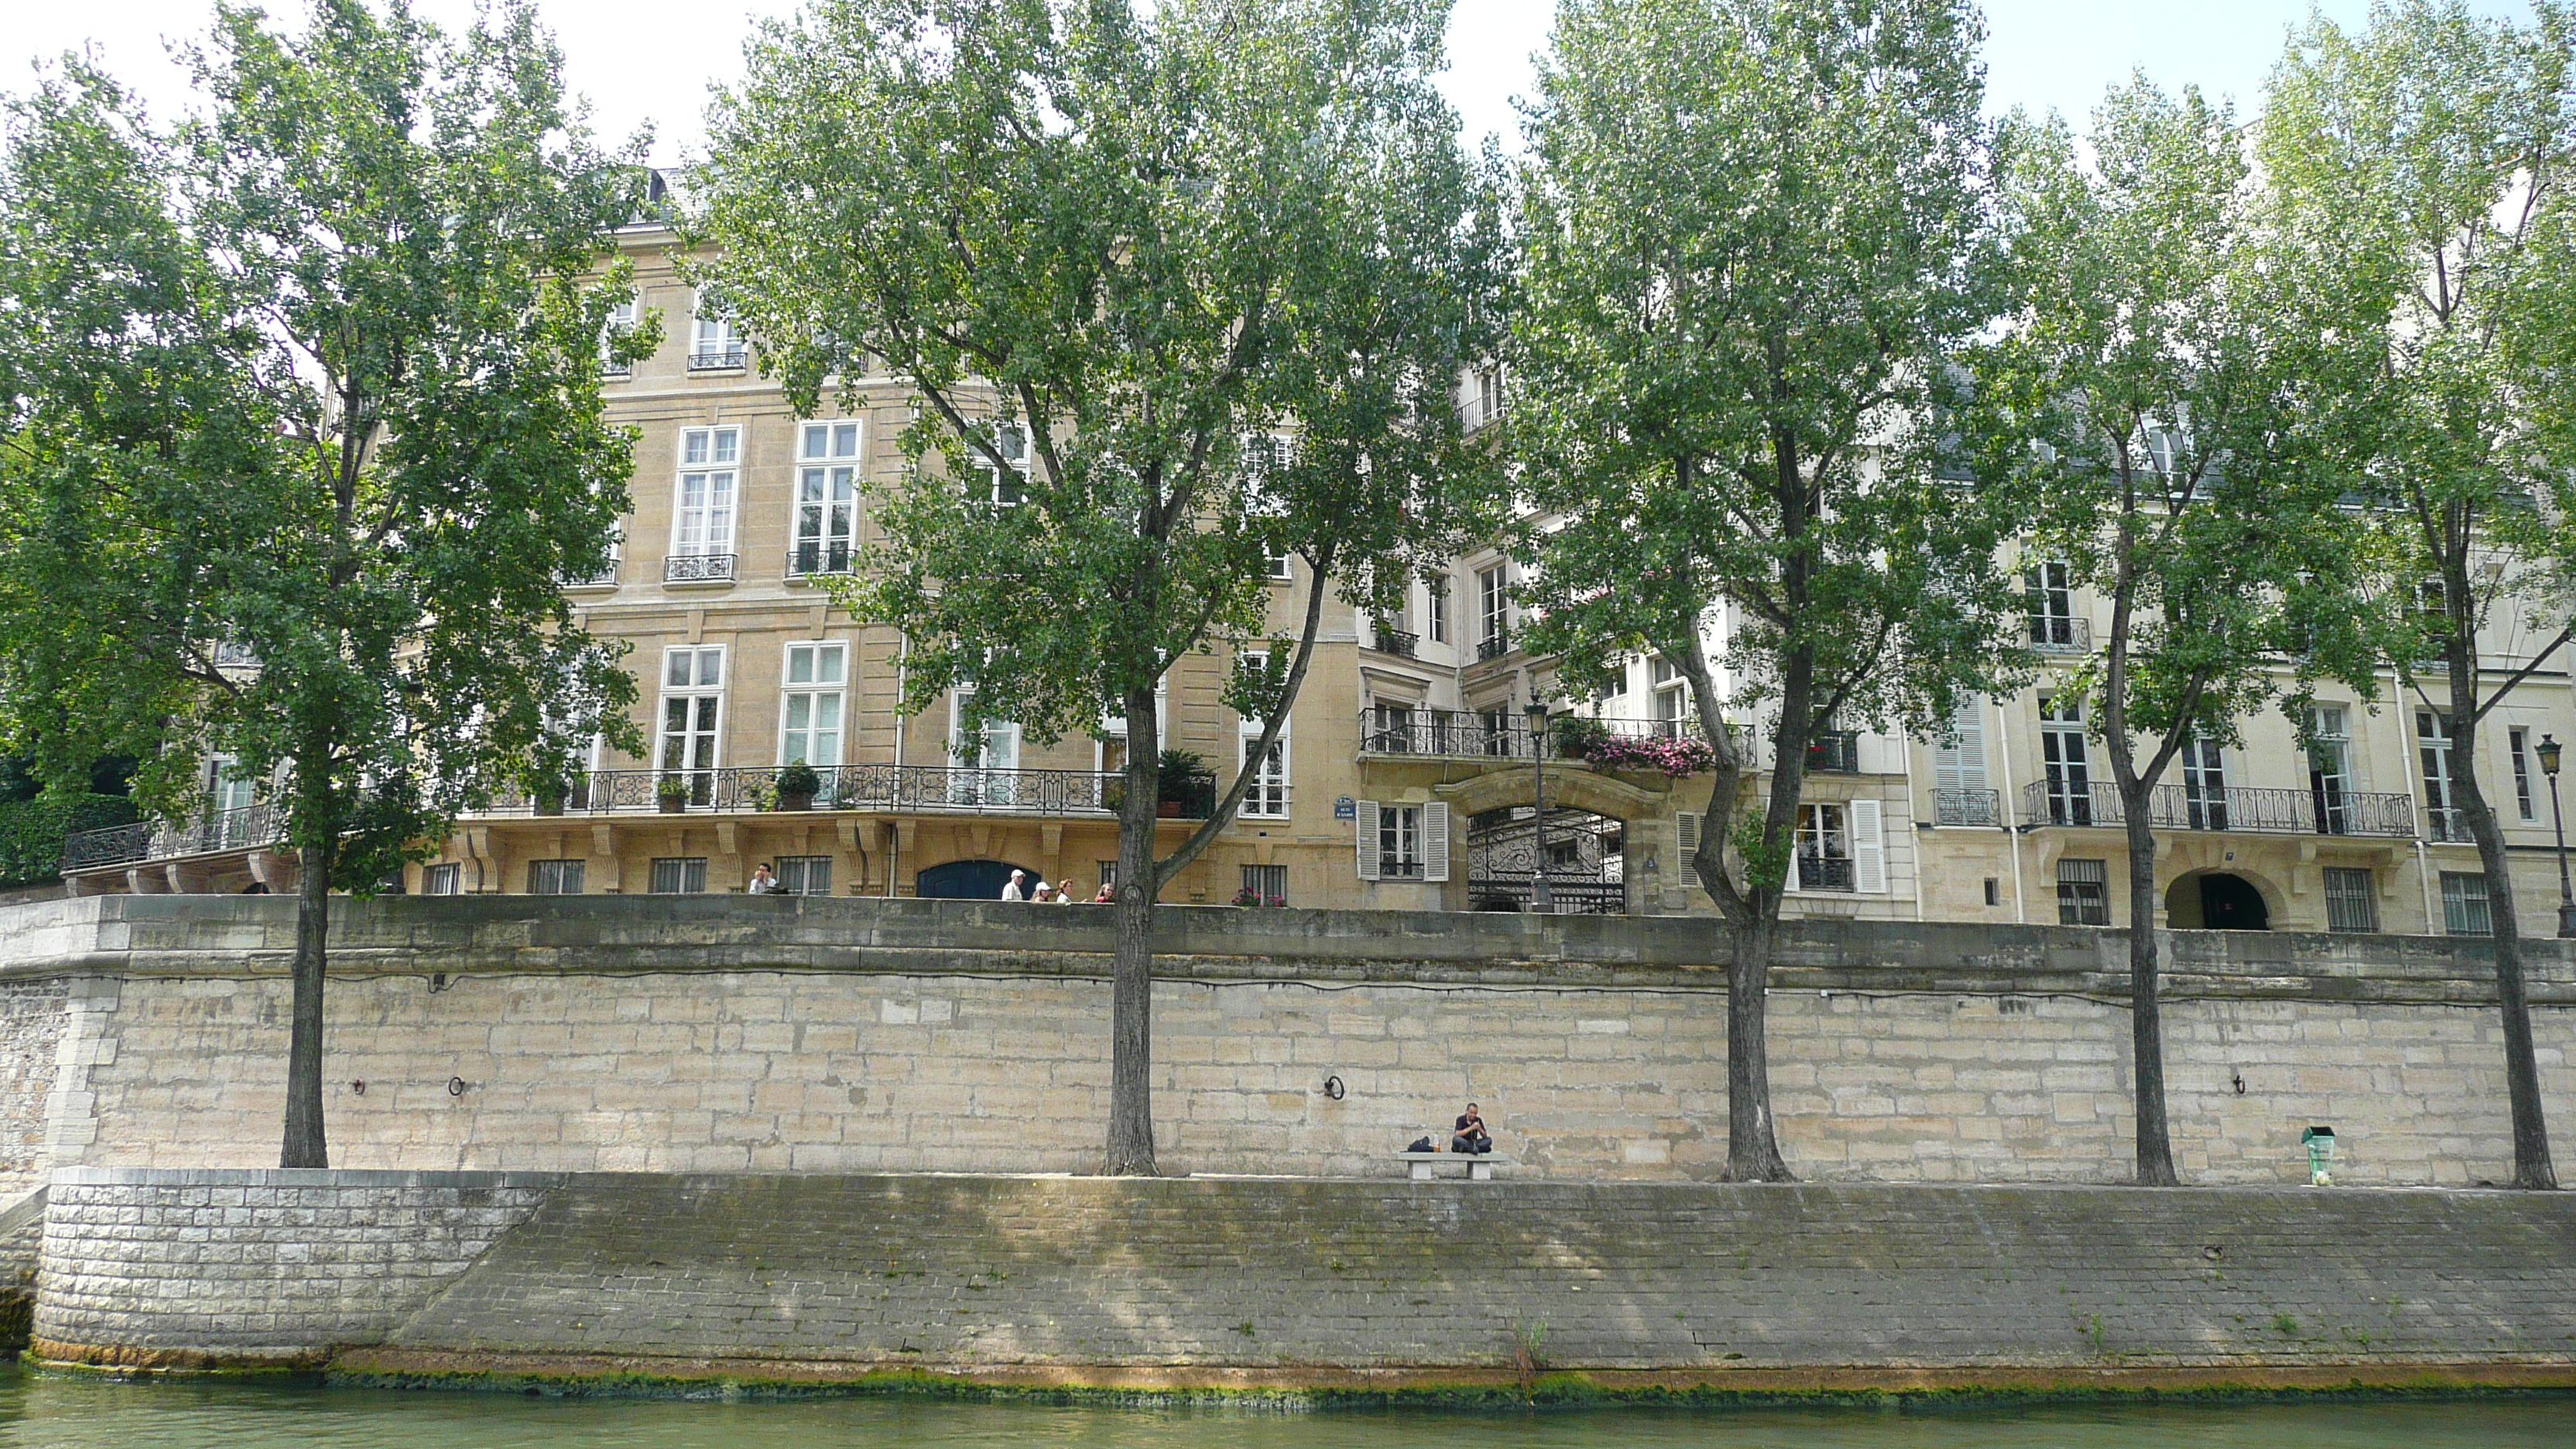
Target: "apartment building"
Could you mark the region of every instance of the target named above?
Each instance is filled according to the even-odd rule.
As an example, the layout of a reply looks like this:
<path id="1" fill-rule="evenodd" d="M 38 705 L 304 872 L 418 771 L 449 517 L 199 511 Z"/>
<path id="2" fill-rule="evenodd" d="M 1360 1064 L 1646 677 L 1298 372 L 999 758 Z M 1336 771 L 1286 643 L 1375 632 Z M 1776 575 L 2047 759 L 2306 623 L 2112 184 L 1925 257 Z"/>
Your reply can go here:
<path id="1" fill-rule="evenodd" d="M 967 737 L 955 699 L 903 715 L 904 639 L 841 611 L 823 589 L 872 537 L 866 485 L 896 476 L 912 402 L 901 379 L 860 379 L 849 408 L 801 419 L 753 366 L 746 341 L 676 275 L 667 230 L 638 225 L 620 238 L 665 338 L 659 352 L 605 382 L 613 417 L 638 430 L 633 502 L 612 568 L 566 587 L 586 628 L 630 645 L 647 752 L 630 758 L 601 746 L 564 800 L 507 799 L 468 819 L 401 886 L 419 893 L 676 893 L 741 890 L 759 863 L 803 894 L 994 897 L 1013 870 L 1092 896 L 1114 871 L 1120 724 L 1048 744 L 1001 724 Z M 1173 902 L 1665 913 L 1713 910 L 1686 864 L 1706 823 L 1708 780 L 1570 758 L 1564 715 L 1607 737 L 1685 740 L 1699 732 L 1686 684 L 1665 660 L 1636 657 L 1607 696 L 1569 703 L 1517 639 L 1516 564 L 1489 548 L 1465 556 L 1384 618 L 1328 603 L 1317 657 L 1276 752 L 1247 763 L 1257 725 L 1219 703 L 1231 659 L 1193 655 L 1165 681 L 1163 738 L 1207 767 L 1160 802 L 1166 849 L 1199 826 L 1212 795 L 1248 763 L 1260 773 L 1239 816 L 1165 894 Z M 2125 924 L 2128 886 L 2119 801 L 2077 704 L 2056 683 L 2091 645 L 2095 604 L 2044 563 L 2034 565 L 2028 637 L 2051 667 L 2030 690 L 1976 704 L 1928 743 L 1857 729 L 1827 733 L 1809 749 L 1788 915 Z M 2158 917 L 2177 927 L 2475 933 L 2487 929 L 2486 883 L 2454 811 L 2441 713 L 2390 677 L 2378 701 L 2320 698 L 2309 751 L 2279 716 L 2243 720 L 2240 746 L 2195 741 L 2156 795 Z M 136 825 L 74 839 L 65 864 L 72 891 L 236 890 L 292 877 L 254 793 L 210 764 L 208 812 L 182 829 Z M 2546 932 L 2557 897 L 2542 741 L 2576 736 L 2576 700 L 2562 666 L 2525 682 L 2480 728 L 2485 783 L 2513 838 L 2525 930 Z M 1271 579 L 1274 629 L 1292 635 L 1313 582 L 1299 560 L 1280 560 Z M 1457 401 L 1471 428 L 1500 415 L 1499 376 L 1463 378 Z M 2498 669 L 2519 667 L 2535 642 L 2505 629 L 2483 643 Z M 966 483 L 1011 506 L 1014 479 L 991 469 Z M 782 768 L 812 766 L 814 791 L 780 790 Z"/>

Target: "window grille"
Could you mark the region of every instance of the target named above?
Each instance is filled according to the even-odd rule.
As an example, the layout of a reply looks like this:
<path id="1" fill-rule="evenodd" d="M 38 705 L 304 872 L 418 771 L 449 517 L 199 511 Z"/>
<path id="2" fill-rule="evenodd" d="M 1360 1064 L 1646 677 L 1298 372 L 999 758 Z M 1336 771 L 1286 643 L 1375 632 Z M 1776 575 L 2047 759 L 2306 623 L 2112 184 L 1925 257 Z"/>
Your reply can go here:
<path id="1" fill-rule="evenodd" d="M 2061 859 L 2058 864 L 2058 895 L 2061 925 L 2108 925 L 2110 921 L 2107 896 L 2107 864 L 2102 859 Z"/>
<path id="2" fill-rule="evenodd" d="M 655 894 L 679 894 L 702 893 L 706 890 L 706 857 L 689 857 L 685 858 L 656 858 L 652 861 L 650 890 Z"/>
<path id="3" fill-rule="evenodd" d="M 584 892 L 585 861 L 580 859 L 549 859 L 529 861 L 529 893 L 536 895 L 577 895 Z"/>
<path id="4" fill-rule="evenodd" d="M 2379 929 L 2376 913 L 2372 871 L 2366 868 L 2326 867 L 2323 872 L 2329 931 L 2349 933 L 2373 933 Z"/>

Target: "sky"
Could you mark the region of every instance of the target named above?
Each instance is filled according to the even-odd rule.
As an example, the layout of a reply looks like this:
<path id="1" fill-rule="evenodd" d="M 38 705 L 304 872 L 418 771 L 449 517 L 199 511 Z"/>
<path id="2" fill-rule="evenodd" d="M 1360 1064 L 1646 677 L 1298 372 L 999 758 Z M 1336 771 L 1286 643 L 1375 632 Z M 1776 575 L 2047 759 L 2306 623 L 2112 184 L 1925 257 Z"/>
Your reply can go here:
<path id="1" fill-rule="evenodd" d="M 2306 18 L 2307 0 L 1988 0 L 1989 109 L 2059 110 L 2080 121 L 2108 88 L 2139 68 L 2169 90 L 2188 85 L 2236 99 L 2243 114 L 2255 110 L 2263 77 L 2281 52 L 2288 27 Z M 702 140 L 700 117 L 708 87 L 738 77 L 742 44 L 758 18 L 793 14 L 797 0 L 538 0 L 539 12 L 563 42 L 570 84 L 593 102 L 596 127 L 605 138 L 623 138 L 650 124 L 655 134 L 649 158 L 661 165 L 684 160 Z M 0 92 L 27 89 L 32 61 L 90 44 L 108 69 L 165 118 L 189 102 L 184 75 L 167 57 L 165 42 L 203 32 L 211 0 L 93 0 L 92 4 L 6 0 L 13 13 L 0 30 Z M 1532 89 L 1532 55 L 1546 46 L 1553 0 L 1457 0 L 1450 32 L 1451 69 L 1444 84 L 1472 142 L 1491 132 L 1518 149 L 1518 118 L 1511 102 Z M 444 21 L 471 15 L 473 0 L 415 0 L 416 9 Z M 2368 0 L 2319 0 L 2323 13 L 2348 25 L 2365 17 Z M 2528 18 L 2527 0 L 2471 0 L 2478 11 Z M 301 0 L 267 0 L 276 15 L 301 14 Z"/>

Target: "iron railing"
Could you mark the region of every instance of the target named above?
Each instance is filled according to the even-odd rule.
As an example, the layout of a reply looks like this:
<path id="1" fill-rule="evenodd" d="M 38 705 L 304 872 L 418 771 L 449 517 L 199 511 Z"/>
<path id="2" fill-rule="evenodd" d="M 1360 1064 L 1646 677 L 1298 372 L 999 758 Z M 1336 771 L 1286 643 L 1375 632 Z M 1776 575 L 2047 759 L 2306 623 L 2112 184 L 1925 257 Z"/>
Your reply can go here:
<path id="1" fill-rule="evenodd" d="M 1360 715 L 1361 752 L 1376 755 L 1419 755 L 1449 758 L 1533 758 L 1533 732 L 1523 716 L 1434 709 L 1372 710 Z M 1642 739 L 1701 738 L 1698 720 L 1580 720 L 1581 727 L 1621 738 Z M 1535 737 L 1547 744 L 1549 759 L 1565 758 L 1562 732 L 1570 720 L 1560 715 Z"/>
<path id="2" fill-rule="evenodd" d="M 1847 857 L 1830 857 L 1802 854 L 1797 859 L 1797 890 L 1804 892 L 1822 891 L 1827 892 L 1852 893 L 1857 891 L 1854 861 Z"/>
<path id="3" fill-rule="evenodd" d="M 65 872 L 277 845 L 283 837 L 284 819 L 272 805 L 263 803 L 209 814 L 185 825 L 145 822 L 72 833 L 66 840 L 62 868 Z"/>
<path id="4" fill-rule="evenodd" d="M 1804 768 L 1808 774 L 1825 773 L 1851 774 L 1861 772 L 1857 734 L 1845 731 L 1831 731 L 1818 736 L 1808 749 Z"/>
<path id="5" fill-rule="evenodd" d="M 2034 650 L 2044 653 L 2088 653 L 2092 646 L 2092 633 L 2089 618 L 2041 614 L 2026 615 L 2028 641 Z"/>
<path id="6" fill-rule="evenodd" d="M 2005 824 L 1997 790 L 1959 787 L 1936 787 L 1934 791 L 1934 823 L 1939 826 L 1976 826 L 1995 827 Z"/>
<path id="7" fill-rule="evenodd" d="M 611 559 L 597 571 L 589 575 L 580 577 L 566 577 L 561 580 L 562 587 L 571 588 L 611 587 L 619 582 L 620 560 Z"/>
<path id="8" fill-rule="evenodd" d="M 2427 826 L 2425 834 L 2429 840 L 2444 842 L 2466 842 L 2472 839 L 2465 812 L 2456 808 L 2427 806 L 2426 811 Z"/>
<path id="9" fill-rule="evenodd" d="M 1052 814 L 1110 813 L 1120 807 L 1125 787 L 1124 773 L 1065 769 L 992 769 L 963 766 L 878 764 L 813 768 L 820 785 L 807 808 L 820 811 L 845 810 Z M 679 812 L 745 812 L 775 807 L 778 766 L 674 770 L 600 770 L 576 776 L 562 803 L 539 802 L 520 790 L 504 791 L 478 813 L 491 815 L 642 813 L 664 810 L 666 797 Z M 1217 786 L 1213 773 L 1163 776 L 1161 802 L 1180 818 L 1203 819 L 1213 812 Z M 664 781 L 676 781 L 681 789 L 665 797 Z"/>
<path id="10" fill-rule="evenodd" d="M 704 554 L 676 554 L 665 557 L 664 582 L 721 582 L 734 580 L 736 555 L 729 553 L 708 553 Z"/>
<path id="11" fill-rule="evenodd" d="M 1380 620 L 1374 627 L 1374 647 L 1378 652 L 1392 654 L 1407 658 L 1415 657 L 1419 640 L 1418 633 L 1398 629 Z"/>
<path id="12" fill-rule="evenodd" d="M 1595 876 L 1559 878 L 1551 873 L 1548 882 L 1550 914 L 1620 915 L 1627 911 L 1626 887 L 1623 882 L 1604 881 Z M 1468 884 L 1469 909 L 1480 911 L 1534 911 L 1535 891 L 1531 876 L 1518 876 L 1471 878 Z"/>
<path id="13" fill-rule="evenodd" d="M 2407 795 L 2282 788 L 2234 788 L 2203 790 L 2168 784 L 2151 791 L 2149 823 L 2153 828 L 2248 833 L 2413 837 L 2416 833 L 2412 801 Z M 2025 819 L 2034 825 L 2117 827 L 2125 822 L 2117 787 L 2105 782 L 2053 786 L 2043 779 L 2025 786 Z"/>
<path id="14" fill-rule="evenodd" d="M 818 540 L 804 540 L 796 543 L 789 552 L 786 568 L 787 576 L 794 577 L 847 573 L 851 570 L 852 546 L 846 541 L 826 543 Z"/>
<path id="15" fill-rule="evenodd" d="M 742 369 L 747 365 L 747 351 L 744 344 L 737 342 L 718 346 L 697 348 L 688 355 L 688 366 L 691 371 Z"/>
<path id="16" fill-rule="evenodd" d="M 1487 635 L 1477 646 L 1477 657 L 1479 661 L 1493 660 L 1509 652 L 1512 646 L 1508 630 L 1495 630 Z"/>

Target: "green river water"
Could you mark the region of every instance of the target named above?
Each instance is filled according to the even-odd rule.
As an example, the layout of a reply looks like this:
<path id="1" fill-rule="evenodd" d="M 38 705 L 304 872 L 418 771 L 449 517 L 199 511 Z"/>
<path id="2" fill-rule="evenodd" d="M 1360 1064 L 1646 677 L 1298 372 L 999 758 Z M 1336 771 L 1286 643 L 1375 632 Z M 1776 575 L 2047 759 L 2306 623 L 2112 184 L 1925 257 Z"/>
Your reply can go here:
<path id="1" fill-rule="evenodd" d="M 1796 1449 L 2158 1449 L 2162 1446 L 2258 1446 L 2262 1449 L 2504 1449 L 2576 1447 L 2576 1398 L 1999 1408 L 1662 1411 L 1614 1409 L 1548 1413 L 1283 1413 L 1131 1410 L 859 1399 L 727 1403 L 308 1388 L 170 1381 L 127 1384 L 0 1372 L 0 1445 L 50 1449 L 269 1449 L 273 1446 L 327 1446 L 331 1449 L 821 1449 L 837 1446 L 967 1449 L 1006 1445 L 1064 1446 L 1068 1449 L 1671 1449 L 1687 1446 Z"/>

